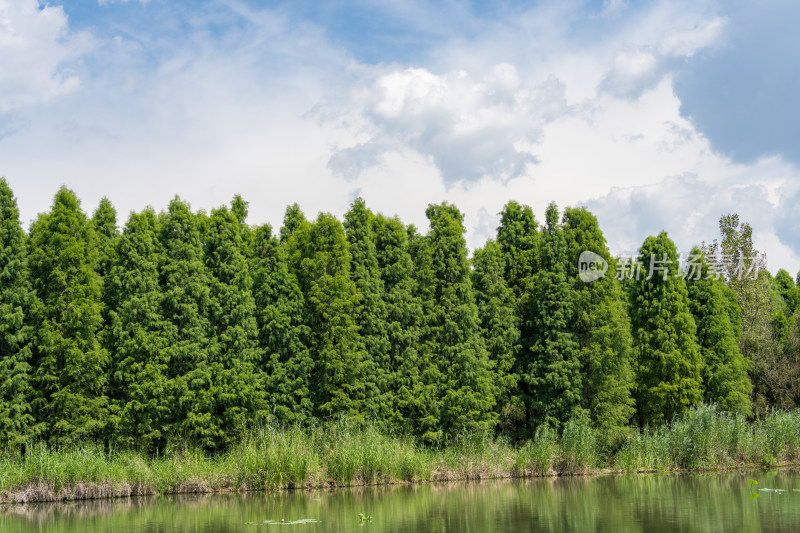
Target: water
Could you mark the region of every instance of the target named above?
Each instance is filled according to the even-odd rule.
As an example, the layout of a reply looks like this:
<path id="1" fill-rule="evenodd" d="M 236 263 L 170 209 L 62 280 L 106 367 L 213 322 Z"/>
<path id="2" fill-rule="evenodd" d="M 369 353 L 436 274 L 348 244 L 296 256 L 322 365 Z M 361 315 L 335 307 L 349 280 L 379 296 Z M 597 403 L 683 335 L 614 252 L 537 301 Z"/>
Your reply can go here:
<path id="1" fill-rule="evenodd" d="M 800 491 L 800 473 L 792 471 L 678 475 L 640 475 L 562 478 L 328 490 L 220 495 L 199 495 L 20 505 L 0 505 L 0 533 L 40 532 L 191 533 L 215 533 L 268 531 L 385 533 L 578 532 L 773 532 L 800 531 Z M 266 520 L 292 520 L 317 517 L 321 523 L 286 526 L 262 524 Z M 788 490 L 780 495 L 757 491 L 761 488 L 779 488 Z M 359 523 L 359 512 L 373 517 L 370 522 Z M 748 477 L 760 481 L 758 486 L 749 485 Z"/>

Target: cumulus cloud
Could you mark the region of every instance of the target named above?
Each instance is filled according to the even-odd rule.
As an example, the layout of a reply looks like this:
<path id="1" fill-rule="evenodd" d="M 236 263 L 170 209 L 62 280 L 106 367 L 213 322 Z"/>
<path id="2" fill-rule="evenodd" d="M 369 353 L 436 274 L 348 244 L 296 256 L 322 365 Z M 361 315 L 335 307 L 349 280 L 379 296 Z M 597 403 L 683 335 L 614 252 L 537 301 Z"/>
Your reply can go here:
<path id="1" fill-rule="evenodd" d="M 76 90 L 80 85 L 80 78 L 72 67 L 74 62 L 91 47 L 91 41 L 86 34 L 76 34 L 68 32 L 68 18 L 61 7 L 47 5 L 40 7 L 38 0 L 0 0 L 0 116 L 20 108 L 51 100 L 55 97 Z"/>
<path id="2" fill-rule="evenodd" d="M 475 181 L 486 175 L 505 180 L 524 174 L 528 166 L 536 161 L 534 155 L 520 148 L 520 143 L 531 143 L 537 140 L 545 123 L 568 111 L 563 94 L 563 85 L 553 78 L 536 85 L 523 84 L 515 66 L 501 62 L 481 79 L 475 80 L 463 70 L 437 75 L 423 68 L 409 68 L 378 76 L 367 93 L 359 91 L 351 105 L 362 112 L 370 125 L 368 140 L 352 146 L 339 148 L 329 162 L 330 169 L 352 178 L 367 168 L 379 163 L 383 154 L 409 148 L 430 159 L 446 182 Z"/>
<path id="3" fill-rule="evenodd" d="M 493 237 L 501 208 L 510 198 L 532 205 L 541 220 L 549 200 L 561 206 L 586 205 L 597 214 L 612 250 L 635 250 L 647 235 L 666 229 L 683 250 L 716 236 L 719 215 L 735 211 L 754 226 L 758 245 L 767 251 L 770 265 L 800 269 L 800 245 L 794 206 L 800 198 L 798 169 L 778 155 L 740 163 L 715 150 L 710 140 L 681 111 L 683 103 L 674 86 L 680 66 L 717 46 L 730 27 L 713 2 L 663 1 L 645 5 L 609 0 L 601 13 L 586 13 L 578 2 L 544 2 L 484 21 L 459 2 L 448 27 L 447 7 L 428 8 L 424 0 L 381 5 L 414 27 L 415 46 L 436 37 L 425 54 L 373 62 L 357 56 L 319 22 L 296 17 L 288 6 L 266 10 L 246 1 L 193 4 L 150 2 L 155 28 L 120 23 L 87 40 L 69 31 L 63 9 L 39 6 L 34 0 L 0 0 L 0 28 L 11 12 L 15 24 L 53 15 L 34 48 L 52 51 L 46 58 L 32 58 L 25 91 L 0 91 L 27 124 L 0 138 L 0 172 L 9 178 L 26 220 L 48 207 L 50 196 L 62 182 L 76 189 L 90 210 L 101 195 L 108 195 L 123 214 L 151 203 L 160 209 L 177 192 L 201 209 L 221 204 L 238 192 L 251 202 L 251 222 L 280 224 L 284 206 L 297 200 L 310 216 L 322 210 L 341 215 L 355 194 L 362 194 L 371 208 L 426 228 L 425 204 L 448 200 L 464 210 L 469 246 L 476 247 Z M 89 53 L 91 68 L 73 71 L 85 42 L 99 42 Z M 19 75 L 2 67 L 0 84 Z M 0 62 L 10 61 L 3 47 Z"/>

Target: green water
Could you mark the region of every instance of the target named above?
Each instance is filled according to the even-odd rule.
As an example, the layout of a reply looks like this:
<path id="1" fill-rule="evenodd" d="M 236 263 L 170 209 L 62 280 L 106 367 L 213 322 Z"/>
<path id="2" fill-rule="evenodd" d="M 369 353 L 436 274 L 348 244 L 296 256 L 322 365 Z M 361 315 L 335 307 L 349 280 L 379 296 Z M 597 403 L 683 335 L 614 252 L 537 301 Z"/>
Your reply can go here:
<path id="1" fill-rule="evenodd" d="M 38 532 L 197 533 L 254 531 L 443 533 L 448 532 L 667 532 L 737 532 L 800 531 L 800 490 L 800 473 L 791 471 L 681 475 L 641 475 L 563 478 L 350 489 L 222 495 L 178 496 L 80 502 L 16 505 L 0 505 L 0 533 Z M 315 517 L 321 523 L 285 526 L 262 524 L 266 520 L 288 521 Z M 787 489 L 781 494 L 758 492 L 759 488 Z M 359 512 L 373 517 L 369 522 L 359 523 Z M 758 480 L 759 486 L 748 484 L 748 478 Z M 260 522 L 255 527 L 247 522 Z"/>

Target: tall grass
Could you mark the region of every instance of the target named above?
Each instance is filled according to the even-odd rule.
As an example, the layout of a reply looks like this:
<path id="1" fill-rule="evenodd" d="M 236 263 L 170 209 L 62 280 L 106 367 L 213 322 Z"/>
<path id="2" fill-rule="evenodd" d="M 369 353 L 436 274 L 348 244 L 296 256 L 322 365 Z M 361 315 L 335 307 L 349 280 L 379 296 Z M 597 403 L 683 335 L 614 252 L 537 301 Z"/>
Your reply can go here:
<path id="1" fill-rule="evenodd" d="M 132 451 L 108 450 L 94 444 L 58 449 L 40 443 L 21 449 L 0 450 L 0 501 L 103 497 L 134 494 L 273 489 L 522 476 L 589 473 L 600 469 L 635 471 L 693 470 L 800 463 L 800 411 L 776 411 L 752 422 L 709 406 L 699 406 L 664 426 L 631 431 L 611 453 L 609 448 L 585 418 L 568 421 L 559 432 L 547 425 L 539 427 L 531 440 L 520 444 L 479 434 L 465 434 L 454 437 L 436 447 L 423 446 L 410 437 L 387 434 L 375 426 L 365 426 L 341 420 L 310 427 L 262 426 L 245 434 L 238 445 L 224 454 L 213 456 L 187 446 L 171 446 L 168 453 L 152 457 Z"/>
<path id="2" fill-rule="evenodd" d="M 691 410 L 668 425 L 635 433 L 625 442 L 611 462 L 617 469 L 626 471 L 649 470 L 686 469 L 693 470 L 727 468 L 741 466 L 774 466 L 778 464 L 796 464 L 800 458 L 800 411 L 774 411 L 761 420 L 747 422 L 743 416 L 720 412 L 715 407 L 704 405 Z"/>

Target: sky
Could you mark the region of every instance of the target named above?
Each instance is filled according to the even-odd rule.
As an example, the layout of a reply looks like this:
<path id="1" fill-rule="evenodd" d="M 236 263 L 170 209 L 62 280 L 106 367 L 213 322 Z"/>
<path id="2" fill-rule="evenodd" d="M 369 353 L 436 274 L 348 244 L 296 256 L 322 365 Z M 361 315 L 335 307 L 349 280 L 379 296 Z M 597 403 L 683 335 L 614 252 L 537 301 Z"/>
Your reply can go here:
<path id="1" fill-rule="evenodd" d="M 541 222 L 548 203 L 586 207 L 597 216 L 613 254 L 633 253 L 647 236 L 666 230 L 681 252 L 718 237 L 719 216 L 736 212 L 753 227 L 756 248 L 766 253 L 769 270 L 800 271 L 800 80 L 800 39 L 793 27 L 800 18 L 800 3 L 789 0 L 542 1 L 308 0 L 280 1 L 230 0 L 0 0 L 0 171 L 15 192 L 25 226 L 49 208 L 60 185 L 74 189 L 89 214 L 104 195 L 113 201 L 122 226 L 130 213 L 151 206 L 161 211 L 176 194 L 204 211 L 228 203 L 237 193 L 250 203 L 249 223 L 280 226 L 286 206 L 297 201 L 310 219 L 322 210 L 341 217 L 358 195 L 374 210 L 426 229 L 425 207 L 446 200 L 464 211 L 468 245 L 474 249 L 495 236 L 501 209 L 511 199 L 531 206 Z"/>

